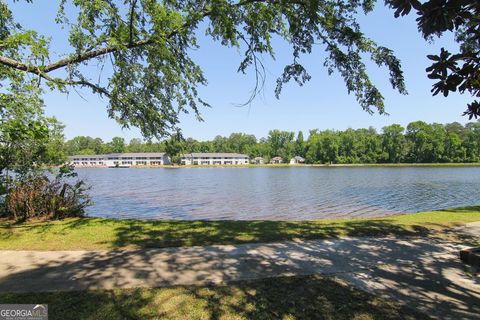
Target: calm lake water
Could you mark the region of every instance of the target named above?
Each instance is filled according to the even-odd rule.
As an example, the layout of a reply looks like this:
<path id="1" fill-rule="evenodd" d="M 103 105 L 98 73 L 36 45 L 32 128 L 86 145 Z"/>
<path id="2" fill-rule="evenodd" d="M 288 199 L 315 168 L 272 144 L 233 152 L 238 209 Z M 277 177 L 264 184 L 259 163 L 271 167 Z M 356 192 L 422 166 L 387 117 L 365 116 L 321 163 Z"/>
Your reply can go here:
<path id="1" fill-rule="evenodd" d="M 480 203 L 480 167 L 385 167 L 347 168 L 281 167 L 274 168 L 256 167 L 250 168 L 198 168 L 166 169 L 76 169 L 80 177 L 86 179 L 91 186 L 94 205 L 87 210 L 88 216 L 120 218 L 159 219 L 209 219 L 214 220 L 231 219 L 244 220 L 249 219 L 298 220 L 339 217 L 381 216 L 405 212 L 413 212 L 476 204 Z"/>

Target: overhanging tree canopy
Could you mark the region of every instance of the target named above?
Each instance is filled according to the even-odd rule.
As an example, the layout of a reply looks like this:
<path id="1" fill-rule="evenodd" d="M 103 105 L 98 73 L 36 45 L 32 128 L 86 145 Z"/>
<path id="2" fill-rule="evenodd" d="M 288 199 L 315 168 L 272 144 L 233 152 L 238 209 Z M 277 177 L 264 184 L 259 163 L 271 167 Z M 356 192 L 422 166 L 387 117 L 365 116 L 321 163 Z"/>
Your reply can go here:
<path id="1" fill-rule="evenodd" d="M 431 0 L 423 2 L 416 0 L 385 0 L 386 4 L 395 9 L 395 16 L 408 15 L 413 9 L 417 14 L 417 22 L 418 28 L 426 40 L 431 39 L 436 36 L 441 37 L 446 31 L 455 32 L 455 39 L 460 48 L 458 53 L 451 53 L 443 48 L 439 55 L 429 55 L 428 58 L 433 61 L 431 66 L 426 69 L 429 78 L 436 80 L 431 91 L 435 95 L 441 93 L 446 97 L 451 92 L 459 91 L 460 93 L 469 92 L 473 97 L 480 98 L 480 1 L 476 0 Z M 475 100 L 467 106 L 464 115 L 468 115 L 470 119 L 480 117 L 480 101 Z"/>
<path id="2" fill-rule="evenodd" d="M 273 37 L 281 37 L 292 47 L 292 61 L 278 78 L 275 93 L 279 97 L 283 84 L 293 80 L 301 85 L 311 78 L 299 59 L 302 54 L 310 53 L 314 44 L 322 44 L 328 53 L 324 64 L 330 73 L 337 71 L 343 78 L 349 93 L 354 93 L 359 103 L 366 111 L 384 113 L 384 98 L 367 74 L 364 58 L 369 57 L 376 65 L 388 67 L 391 86 L 401 93 L 406 93 L 400 62 L 390 49 L 378 45 L 361 32 L 356 16 L 360 12 L 369 13 L 373 8 L 374 0 L 349 0 L 331 1 L 309 0 L 215 0 L 209 1 L 187 0 L 90 0 L 61 0 L 55 23 L 68 30 L 70 50 L 57 55 L 49 46 L 50 40 L 35 30 L 24 29 L 16 20 L 6 0 L 0 0 L 0 90 L 14 90 L 21 84 L 43 80 L 52 89 L 66 91 L 74 87 L 85 87 L 109 99 L 108 114 L 122 125 L 139 127 L 145 136 L 163 136 L 177 129 L 180 113 L 192 111 L 200 118 L 199 107 L 208 104 L 199 97 L 197 87 L 207 83 L 200 67 L 190 56 L 190 49 L 197 47 L 197 31 L 200 26 L 206 26 L 206 37 L 223 45 L 245 49 L 238 70 L 244 73 L 251 69 L 256 76 L 258 89 L 263 77 L 260 55 L 274 56 Z M 113 71 L 107 81 L 98 81 L 98 75 L 106 64 L 111 64 Z M 97 66 L 97 73 L 87 72 L 85 66 Z"/>

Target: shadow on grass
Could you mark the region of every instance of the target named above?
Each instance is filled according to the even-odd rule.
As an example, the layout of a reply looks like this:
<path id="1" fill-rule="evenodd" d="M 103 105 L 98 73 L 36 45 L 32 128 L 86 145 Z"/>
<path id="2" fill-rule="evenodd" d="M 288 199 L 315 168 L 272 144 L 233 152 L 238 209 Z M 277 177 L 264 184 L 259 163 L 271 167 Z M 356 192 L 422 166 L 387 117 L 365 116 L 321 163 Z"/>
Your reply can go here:
<path id="1" fill-rule="evenodd" d="M 406 226 L 397 224 L 392 220 L 385 219 L 383 220 L 348 221 L 339 223 L 303 222 L 266 221 L 198 221 L 194 222 L 176 221 L 148 222 L 126 221 L 116 228 L 116 235 L 113 246 L 118 248 L 132 246 L 140 248 L 189 246 L 201 245 L 232 244 L 255 242 L 262 242 L 285 241 L 303 239 L 318 239 L 337 238 L 347 236 L 357 237 L 362 236 L 424 236 L 430 233 L 429 229 L 420 225 Z"/>
<path id="2" fill-rule="evenodd" d="M 440 211 L 447 212 L 457 213 L 474 212 L 480 212 L 480 205 L 472 205 L 474 206 L 469 206 L 457 208 L 453 208 L 445 209 L 440 210 Z"/>
<path id="3" fill-rule="evenodd" d="M 53 318 L 69 318 L 68 312 L 78 311 L 82 315 L 75 318 L 108 319 L 126 318 L 139 319 L 160 318 L 211 319 L 243 317 L 249 319 L 349 319 L 353 318 L 404 319 L 407 313 L 392 310 L 384 304 L 376 304 L 372 296 L 363 296 L 353 289 L 330 285 L 328 281 L 313 277 L 277 278 L 285 275 L 332 274 L 353 282 L 361 288 L 371 289 L 378 293 L 406 303 L 417 310 L 441 319 L 469 319 L 480 318 L 480 287 L 466 278 L 464 267 L 456 255 L 458 247 L 451 242 L 419 237 L 415 238 L 388 239 L 371 237 L 355 237 L 331 242 L 296 242 L 240 246 L 225 246 L 205 249 L 197 248 L 98 251 L 86 252 L 76 255 L 71 252 L 58 252 L 43 260 L 41 252 L 22 253 L 15 259 L 1 265 L 7 271 L 0 279 L 0 292 L 37 292 L 30 294 L 0 294 L 1 303 L 51 303 Z M 323 224 L 274 222 L 171 222 L 144 224 L 133 221 L 121 222 L 121 237 L 117 237 L 118 245 L 163 246 L 215 243 L 239 242 L 238 237 L 247 236 L 256 241 L 276 240 L 278 236 L 294 238 L 303 233 L 313 237 L 323 236 L 331 238 L 341 234 L 358 235 L 375 232 L 402 234 L 407 231 L 414 234 L 423 233 L 424 229 L 405 230 L 385 220 L 375 221 L 348 221 L 338 224 Z M 70 293 L 38 293 L 53 290 L 62 291 L 128 287 L 166 287 L 182 284 L 230 283 L 240 279 L 251 279 L 277 276 L 273 279 L 237 283 L 227 286 L 194 287 L 188 286 L 158 289 L 144 289 L 117 291 L 85 291 Z M 85 222 L 70 221 L 78 227 Z"/>
<path id="4" fill-rule="evenodd" d="M 68 247 L 72 249 L 92 248 L 105 249 L 136 248 L 156 248 L 205 245 L 250 243 L 299 240 L 337 238 L 347 236 L 357 237 L 370 236 L 426 236 L 431 232 L 428 227 L 417 225 L 403 225 L 390 219 L 341 220 L 337 222 L 306 221 L 162 221 L 121 220 L 89 218 L 85 219 L 73 219 L 57 222 L 29 223 L 23 224 L 6 223 L 0 224 L 0 239 L 14 242 L 16 238 L 29 237 L 40 246 L 42 238 L 48 236 L 50 240 L 55 237 L 64 242 L 74 235 L 83 239 L 84 243 L 77 243 L 78 247 Z M 101 243 L 95 232 L 108 234 Z M 54 247 L 55 242 L 47 244 L 54 250 L 62 249 Z"/>
<path id="5" fill-rule="evenodd" d="M 204 245 L 283 241 L 302 239 L 318 239 L 337 238 L 347 236 L 357 237 L 374 236 L 427 236 L 453 225 L 455 220 L 468 219 L 470 213 L 480 218 L 480 205 L 468 207 L 440 210 L 441 218 L 436 219 L 436 212 L 425 213 L 418 216 L 410 215 L 377 219 L 337 219 L 309 221 L 186 221 L 174 220 L 164 221 L 132 220 L 119 220 L 96 218 L 72 219 L 50 222 L 12 223 L 0 220 L 0 239 L 12 248 L 27 249 L 24 245 L 15 246 L 15 241 L 34 244 L 36 249 L 110 249 L 133 248 L 155 248 Z M 47 239 L 43 248 L 41 239 Z M 55 243 L 68 244 L 62 247 Z M 459 214 L 458 218 L 453 214 Z"/>
<path id="6" fill-rule="evenodd" d="M 384 218 L 382 219 L 359 219 L 303 221 L 187 221 L 151 221 L 125 220 L 115 226 L 115 238 L 111 246 L 118 248 L 131 246 L 139 248 L 188 246 L 197 245 L 232 244 L 255 242 L 262 242 L 285 241 L 300 239 L 319 239 L 336 238 L 348 236 L 356 237 L 381 236 L 427 236 L 437 231 L 431 229 L 446 229 L 444 224 L 432 222 L 420 222 L 403 224 L 393 218 Z M 456 213 L 473 212 L 480 213 L 480 205 L 454 209 L 448 209 L 443 211 Z M 73 228 L 78 227 L 74 223 Z"/>
<path id="7" fill-rule="evenodd" d="M 8 239 L 15 238 L 17 235 L 16 231 L 19 230 L 26 233 L 35 233 L 40 235 L 42 234 L 46 234 L 50 232 L 54 226 L 52 222 L 45 221 L 33 222 L 28 222 L 28 223 L 17 221 L 12 221 L 4 219 L 0 219 L 0 235 L 0 239 Z"/>
<path id="8" fill-rule="evenodd" d="M 211 276 L 216 276 L 223 282 L 229 282 L 241 276 L 276 276 L 287 265 L 287 270 L 297 274 L 308 272 L 335 272 L 339 275 L 350 275 L 359 270 L 370 270 L 372 278 L 354 278 L 358 286 L 368 286 L 371 279 L 380 284 L 389 284 L 378 292 L 412 304 L 417 309 L 439 317 L 452 319 L 473 318 L 480 313 L 480 288 L 466 287 L 461 262 L 451 253 L 458 249 L 452 243 L 419 238 L 384 240 L 368 236 L 424 236 L 432 233 L 428 226 L 444 226 L 433 223 L 402 225 L 392 217 L 383 219 L 293 222 L 277 221 L 151 221 L 96 219 L 75 219 L 59 222 L 1 226 L 5 231 L 23 227 L 25 232 L 45 234 L 55 231 L 68 236 L 70 232 L 80 233 L 94 227 L 112 232 L 108 248 L 152 248 L 256 242 L 268 242 L 301 239 L 334 238 L 349 236 L 358 238 L 336 241 L 334 246 L 318 242 L 271 244 L 264 245 L 266 251 L 236 255 L 242 246 L 210 249 L 209 254 L 189 248 L 174 250 L 119 250 L 102 253 L 88 252 L 72 262 L 63 257 L 50 261 L 32 260 L 30 269 L 5 275 L 0 280 L 0 291 L 33 291 L 37 293 L 8 293 L 0 294 L 1 303 L 49 303 L 52 319 L 85 318 L 98 319 L 121 318 L 142 319 L 157 318 L 212 319 L 241 317 L 251 319 L 348 319 L 355 318 L 404 319 L 411 314 L 400 307 L 327 279 L 313 276 L 259 280 L 252 282 L 237 282 L 227 286 L 194 287 L 186 286 L 158 289 L 140 289 L 109 291 L 88 291 L 53 293 L 38 293 L 55 287 L 61 290 L 74 290 L 125 285 L 122 274 L 131 273 L 133 279 L 142 283 L 167 286 L 180 283 L 207 283 Z M 460 212 L 480 211 L 480 206 L 443 211 Z M 377 267 L 390 264 L 391 269 Z M 468 240 L 466 235 L 460 241 Z M 186 279 L 192 282 L 180 282 Z"/>
<path id="9" fill-rule="evenodd" d="M 50 319 L 211 319 L 416 319 L 428 319 L 425 315 L 415 312 L 389 300 L 376 297 L 365 292 L 348 286 L 338 281 L 318 276 L 300 276 L 231 283 L 229 286 L 181 286 L 158 289 L 136 289 L 105 291 L 90 291 L 55 293 L 0 294 L 1 303 L 48 303 Z"/>

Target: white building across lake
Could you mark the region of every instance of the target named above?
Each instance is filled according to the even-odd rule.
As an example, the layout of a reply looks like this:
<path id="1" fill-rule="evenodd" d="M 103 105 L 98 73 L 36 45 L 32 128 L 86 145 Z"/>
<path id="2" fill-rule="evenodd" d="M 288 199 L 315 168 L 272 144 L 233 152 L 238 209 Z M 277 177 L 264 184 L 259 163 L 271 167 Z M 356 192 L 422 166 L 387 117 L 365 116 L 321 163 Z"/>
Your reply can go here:
<path id="1" fill-rule="evenodd" d="M 299 156 L 297 156 L 293 157 L 290 161 L 290 164 L 303 164 L 305 163 L 305 159 L 304 158 Z"/>
<path id="2" fill-rule="evenodd" d="M 69 157 L 70 163 L 77 167 L 120 167 L 143 166 L 159 166 L 167 164 L 170 164 L 170 160 L 166 153 L 113 153 L 111 154 L 87 155 L 77 155 Z"/>
<path id="3" fill-rule="evenodd" d="M 244 165 L 249 163 L 249 156 L 244 154 L 230 153 L 192 153 L 181 155 L 181 164 L 184 165 Z"/>
<path id="4" fill-rule="evenodd" d="M 256 157 L 252 160 L 252 164 L 264 164 L 265 162 L 265 161 L 263 157 Z"/>
<path id="5" fill-rule="evenodd" d="M 273 164 L 279 164 L 283 163 L 283 159 L 281 157 L 277 156 L 272 158 L 271 157 L 270 163 Z"/>

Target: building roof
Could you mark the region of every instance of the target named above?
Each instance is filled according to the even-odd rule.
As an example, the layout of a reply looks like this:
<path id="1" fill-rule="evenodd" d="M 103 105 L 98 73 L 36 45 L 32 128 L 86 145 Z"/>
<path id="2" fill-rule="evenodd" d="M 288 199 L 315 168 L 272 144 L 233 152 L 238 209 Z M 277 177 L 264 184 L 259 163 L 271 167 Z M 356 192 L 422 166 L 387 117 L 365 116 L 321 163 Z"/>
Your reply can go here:
<path id="1" fill-rule="evenodd" d="M 255 157 L 254 160 L 264 160 L 264 158 L 262 157 Z"/>
<path id="2" fill-rule="evenodd" d="M 189 154 L 182 154 L 181 157 L 226 157 L 245 158 L 249 158 L 249 156 L 245 154 L 231 153 L 191 153 Z"/>
<path id="3" fill-rule="evenodd" d="M 96 158 L 121 157 L 162 157 L 166 154 L 164 153 L 113 153 L 109 154 L 101 154 L 81 155 L 77 155 L 71 156 L 68 158 Z"/>
<path id="4" fill-rule="evenodd" d="M 304 158 L 299 156 L 296 156 L 292 158 L 298 161 L 305 161 L 305 159 Z"/>
<path id="5" fill-rule="evenodd" d="M 276 156 L 277 157 L 274 157 L 270 160 L 283 160 L 282 157 Z"/>

